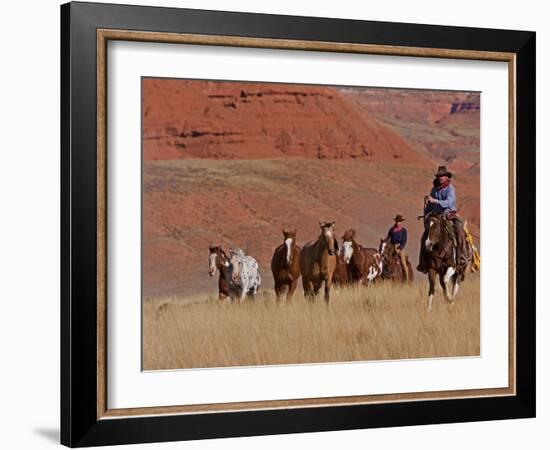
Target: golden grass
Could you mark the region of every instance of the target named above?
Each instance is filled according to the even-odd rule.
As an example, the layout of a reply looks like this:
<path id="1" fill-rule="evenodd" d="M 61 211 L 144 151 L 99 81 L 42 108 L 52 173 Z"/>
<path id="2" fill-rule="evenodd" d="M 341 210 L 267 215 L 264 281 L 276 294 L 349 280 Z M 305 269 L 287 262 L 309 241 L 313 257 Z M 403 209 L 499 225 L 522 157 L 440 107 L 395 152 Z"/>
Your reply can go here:
<path id="1" fill-rule="evenodd" d="M 438 285 L 432 313 L 427 311 L 427 281 L 425 277 L 409 286 L 381 283 L 371 287 L 350 287 L 332 290 L 330 306 L 326 306 L 321 296 L 313 303 L 306 302 L 299 287 L 290 305 L 285 302 L 276 303 L 272 289 L 265 288 L 254 300 L 243 303 L 219 302 L 216 295 L 200 295 L 185 298 L 171 297 L 145 299 L 143 305 L 143 366 L 144 370 L 307 363 L 480 355 L 479 275 L 475 274 L 465 281 L 453 305 L 447 304 Z"/>

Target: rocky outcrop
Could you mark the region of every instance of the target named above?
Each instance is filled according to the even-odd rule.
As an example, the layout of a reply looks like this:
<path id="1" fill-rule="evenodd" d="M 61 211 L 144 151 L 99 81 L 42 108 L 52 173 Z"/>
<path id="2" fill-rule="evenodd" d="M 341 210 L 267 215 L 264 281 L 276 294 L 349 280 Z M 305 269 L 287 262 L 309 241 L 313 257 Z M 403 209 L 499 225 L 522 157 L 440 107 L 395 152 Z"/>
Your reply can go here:
<path id="1" fill-rule="evenodd" d="M 419 154 L 400 136 L 382 123 L 363 111 L 340 91 L 332 87 L 231 82 L 221 83 L 205 81 L 144 79 L 143 84 L 143 151 L 145 160 L 204 158 L 211 159 L 257 159 L 287 157 L 326 159 L 359 159 L 375 162 L 393 162 L 408 164 L 429 164 L 429 160 Z"/>
<path id="2" fill-rule="evenodd" d="M 480 111 L 480 98 L 478 93 L 441 91 L 417 90 L 381 88 L 341 88 L 340 91 L 346 95 L 374 116 L 401 121 L 408 121 L 426 124 L 436 124 L 443 120 L 451 113 Z"/>
<path id="3" fill-rule="evenodd" d="M 367 89 L 343 88 L 341 91 L 367 112 L 399 134 L 420 153 L 424 154 L 438 164 L 453 165 L 456 172 L 465 172 L 479 161 L 480 133 L 480 94 L 475 92 L 433 91 L 397 89 Z"/>
<path id="4" fill-rule="evenodd" d="M 479 101 L 477 102 L 464 102 L 452 103 L 451 108 L 449 112 L 451 114 L 459 113 L 476 111 L 479 112 L 480 110 L 480 105 Z"/>

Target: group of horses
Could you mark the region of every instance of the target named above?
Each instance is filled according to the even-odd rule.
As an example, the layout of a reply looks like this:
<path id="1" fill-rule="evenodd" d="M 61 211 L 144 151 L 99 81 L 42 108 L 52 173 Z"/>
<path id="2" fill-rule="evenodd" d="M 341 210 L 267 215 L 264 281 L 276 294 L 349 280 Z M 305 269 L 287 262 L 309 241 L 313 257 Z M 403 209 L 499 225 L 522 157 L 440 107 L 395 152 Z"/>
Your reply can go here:
<path id="1" fill-rule="evenodd" d="M 334 230 L 334 222 L 319 222 L 320 233 L 317 239 L 309 242 L 301 248 L 296 244 L 296 230 L 283 230 L 284 242 L 275 249 L 271 262 L 271 268 L 275 285 L 275 292 L 278 300 L 284 295 L 289 302 L 296 288 L 298 281 L 301 275 L 304 294 L 307 299 L 313 300 L 324 287 L 324 298 L 327 304 L 330 300 L 330 292 L 332 285 L 342 286 L 356 284 L 370 284 L 379 279 L 391 280 L 397 282 L 402 282 L 406 280 L 397 254 L 395 245 L 387 239 L 381 239 L 379 249 L 364 247 L 356 241 L 356 231 L 352 229 L 347 229 L 342 237 L 342 242 L 340 246 Z M 413 280 L 411 264 L 407 261 L 410 275 L 409 282 Z"/>
<path id="2" fill-rule="evenodd" d="M 323 288 L 325 303 L 330 303 L 330 293 L 332 285 L 368 285 L 380 280 L 388 280 L 399 283 L 412 282 L 414 277 L 412 267 L 407 257 L 407 277 L 397 254 L 398 247 L 387 238 L 381 238 L 378 249 L 365 247 L 356 241 L 356 232 L 353 228 L 345 231 L 340 246 L 334 230 L 335 221 L 319 222 L 320 233 L 316 240 L 311 241 L 300 247 L 296 242 L 297 229 L 283 231 L 283 243 L 275 248 L 271 261 L 271 269 L 273 276 L 275 293 L 278 301 L 285 295 L 287 302 L 291 300 L 301 276 L 305 299 L 313 301 Z M 459 283 L 464 280 L 465 268 L 457 265 L 451 238 L 446 234 L 442 216 L 431 215 L 425 217 L 426 239 L 422 244 L 427 252 L 429 288 L 428 310 L 431 310 L 435 287 L 436 276 L 439 275 L 441 285 L 447 300 L 452 301 L 458 292 Z M 228 256 L 221 246 L 221 245 L 209 247 L 209 274 L 213 277 L 219 271 L 218 289 L 220 301 L 228 297 L 243 301 L 247 296 L 254 297 L 261 284 L 261 276 L 258 263 L 252 256 L 245 255 L 242 249 L 231 249 Z"/>
<path id="3" fill-rule="evenodd" d="M 306 243 L 302 248 L 296 243 L 297 230 L 283 230 L 283 243 L 275 248 L 271 261 L 271 269 L 273 276 L 275 293 L 278 300 L 284 296 L 290 302 L 301 276 L 305 298 L 313 300 L 324 287 L 324 298 L 327 304 L 330 300 L 330 292 L 332 285 L 370 284 L 379 279 L 389 279 L 400 283 L 405 280 L 399 259 L 396 255 L 395 246 L 387 239 L 381 239 L 379 249 L 364 247 L 356 241 L 356 232 L 353 228 L 345 231 L 340 246 L 334 230 L 334 221 L 330 222 L 319 222 L 320 233 L 317 239 Z M 218 287 L 220 301 L 228 297 L 243 300 L 248 296 L 253 297 L 261 283 L 261 277 L 257 261 L 253 257 L 245 255 L 241 249 L 231 249 L 228 253 L 219 245 L 209 247 L 209 273 L 212 277 L 219 271 Z M 409 263 L 409 281 L 413 280 L 412 268 Z"/>

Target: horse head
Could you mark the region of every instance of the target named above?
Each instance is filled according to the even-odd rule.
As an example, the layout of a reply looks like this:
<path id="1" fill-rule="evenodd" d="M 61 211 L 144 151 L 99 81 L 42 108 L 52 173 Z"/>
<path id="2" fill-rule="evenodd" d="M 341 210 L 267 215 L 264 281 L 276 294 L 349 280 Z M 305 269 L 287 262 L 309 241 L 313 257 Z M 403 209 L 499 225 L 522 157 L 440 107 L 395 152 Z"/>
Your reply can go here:
<path id="1" fill-rule="evenodd" d="M 211 277 L 214 276 L 217 270 L 221 271 L 223 267 L 227 267 L 229 264 L 227 256 L 223 250 L 221 245 L 215 246 L 211 245 L 209 248 L 209 274 Z"/>
<path id="2" fill-rule="evenodd" d="M 294 242 L 295 242 L 297 231 L 296 229 L 291 230 L 283 229 L 282 231 L 284 238 L 284 244 L 286 248 L 286 259 L 287 263 L 290 263 L 292 253 L 291 249 Z"/>
<path id="3" fill-rule="evenodd" d="M 387 245 L 389 241 L 388 238 L 383 238 L 383 236 L 380 240 L 379 248 L 378 252 L 380 255 L 384 255 Z"/>
<path id="4" fill-rule="evenodd" d="M 394 256 L 396 249 L 396 245 L 392 243 L 389 237 L 384 238 L 380 238 L 379 253 L 382 258 L 386 262 L 393 256 Z"/>
<path id="5" fill-rule="evenodd" d="M 349 264 L 354 253 L 354 249 L 357 245 L 355 242 L 356 231 L 353 229 L 347 229 L 342 237 L 343 241 L 343 258 L 346 264 Z"/>
<path id="6" fill-rule="evenodd" d="M 318 222 L 321 229 L 321 234 L 320 238 L 324 241 L 327 247 L 329 255 L 335 255 L 338 248 L 338 245 L 334 236 L 334 227 L 335 221 L 330 222 Z"/>
<path id="7" fill-rule="evenodd" d="M 380 239 L 379 251 L 380 259 L 382 263 L 383 271 L 386 275 L 391 275 L 392 277 L 395 269 L 396 263 L 395 259 L 396 251 L 396 245 L 392 243 L 388 237 Z"/>
<path id="8" fill-rule="evenodd" d="M 241 262 L 245 255 L 243 250 L 239 248 L 235 249 L 230 249 L 229 256 L 229 264 L 231 268 L 231 278 L 234 283 L 238 282 L 240 274 L 241 266 Z"/>
<path id="9" fill-rule="evenodd" d="M 442 217 L 435 215 L 431 215 L 426 218 L 427 237 L 424 243 L 426 251 L 430 252 L 440 244 L 442 229 Z"/>

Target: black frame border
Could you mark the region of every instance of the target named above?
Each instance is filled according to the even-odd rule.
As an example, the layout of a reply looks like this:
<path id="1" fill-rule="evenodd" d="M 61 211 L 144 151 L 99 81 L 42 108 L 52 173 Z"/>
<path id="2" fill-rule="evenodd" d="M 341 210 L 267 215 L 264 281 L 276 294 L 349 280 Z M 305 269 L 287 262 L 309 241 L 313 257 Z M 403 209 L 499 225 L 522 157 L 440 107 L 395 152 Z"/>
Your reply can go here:
<path id="1" fill-rule="evenodd" d="M 536 38 L 535 32 L 258 14 L 73 2 L 61 6 L 61 387 L 61 444 L 73 447 L 306 432 L 534 417 L 536 409 L 535 276 L 535 247 L 526 243 L 535 236 L 535 58 Z M 415 47 L 507 52 L 516 54 L 516 261 L 522 261 L 516 267 L 516 395 L 510 396 L 283 409 L 107 419 L 97 419 L 97 240 L 96 207 L 97 202 L 96 143 L 96 29 L 111 29 L 200 34 Z"/>

